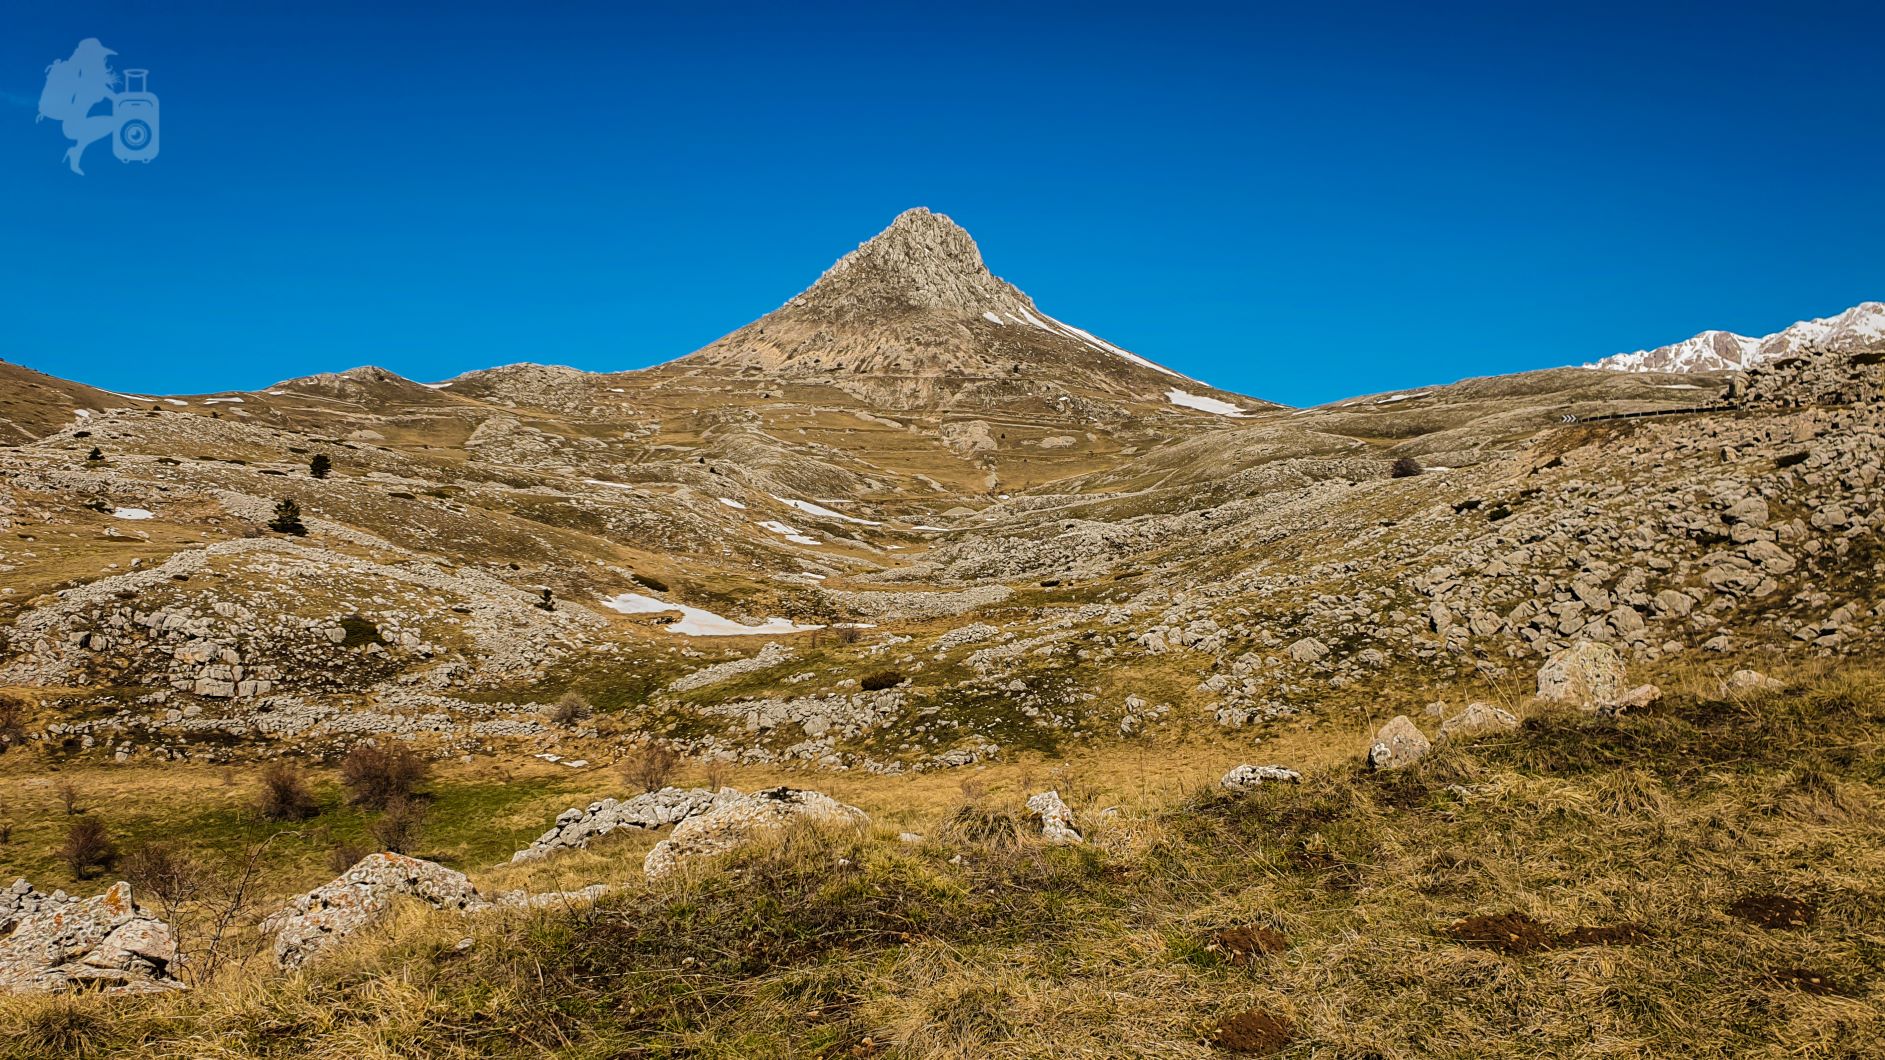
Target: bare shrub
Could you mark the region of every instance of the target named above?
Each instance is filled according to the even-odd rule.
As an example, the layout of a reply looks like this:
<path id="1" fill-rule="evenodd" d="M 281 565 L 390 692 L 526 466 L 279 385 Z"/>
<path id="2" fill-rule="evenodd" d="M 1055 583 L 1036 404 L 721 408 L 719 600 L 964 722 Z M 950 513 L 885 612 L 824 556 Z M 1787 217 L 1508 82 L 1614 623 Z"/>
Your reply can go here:
<path id="1" fill-rule="evenodd" d="M 66 838 L 56 853 L 76 878 L 86 879 L 112 866 L 117 858 L 117 849 L 102 821 L 95 817 L 81 816 L 68 827 Z"/>
<path id="2" fill-rule="evenodd" d="M 273 821 L 298 821 L 310 819 L 319 812 L 317 803 L 310 789 L 304 772 L 294 765 L 286 762 L 274 762 L 265 767 L 261 775 L 262 787 L 259 808 L 264 816 Z"/>
<path id="3" fill-rule="evenodd" d="M 353 842 L 342 842 L 334 846 L 329 852 L 327 863 L 328 870 L 337 876 L 344 873 L 368 854 L 373 852 L 363 845 Z"/>
<path id="4" fill-rule="evenodd" d="M 704 785 L 711 790 L 718 791 L 726 786 L 727 776 L 727 770 L 725 764 L 716 758 L 707 762 L 704 769 Z"/>
<path id="5" fill-rule="evenodd" d="M 369 832 L 380 849 L 403 854 L 410 853 L 417 843 L 424 822 L 425 812 L 423 805 L 413 799 L 397 798 L 388 803 L 383 813 L 369 826 Z"/>
<path id="6" fill-rule="evenodd" d="M 666 744 L 650 743 L 638 749 L 622 762 L 620 770 L 625 781 L 644 792 L 656 791 L 666 786 L 679 761 L 679 755 Z"/>
<path id="7" fill-rule="evenodd" d="M 900 671 L 886 669 L 867 675 L 860 680 L 860 688 L 866 692 L 884 690 L 896 687 L 906 679 Z"/>
<path id="8" fill-rule="evenodd" d="M 578 693 L 568 692 L 561 697 L 547 710 L 547 717 L 554 724 L 568 726 L 587 718 L 591 712 L 591 706 L 585 698 Z"/>
<path id="9" fill-rule="evenodd" d="M 407 747 L 385 747 L 363 743 L 350 750 L 340 763 L 341 780 L 349 790 L 351 800 L 357 804 L 375 809 L 386 809 L 394 800 L 411 800 L 418 784 L 424 780 L 429 765 L 417 754 Z"/>
<path id="10" fill-rule="evenodd" d="M 168 843 L 152 842 L 134 849 L 124 860 L 122 867 L 124 877 L 139 895 L 155 899 L 162 908 L 165 922 L 176 924 L 181 906 L 202 897 L 212 877 L 211 870 L 188 852 Z"/>
<path id="11" fill-rule="evenodd" d="M 24 698 L 12 693 L 0 692 L 0 753 L 13 746 L 24 742 L 26 732 L 27 702 Z"/>
<path id="12" fill-rule="evenodd" d="M 69 779 L 62 779 L 56 788 L 56 793 L 67 815 L 77 815 L 84 812 L 80 793 L 75 783 Z"/>

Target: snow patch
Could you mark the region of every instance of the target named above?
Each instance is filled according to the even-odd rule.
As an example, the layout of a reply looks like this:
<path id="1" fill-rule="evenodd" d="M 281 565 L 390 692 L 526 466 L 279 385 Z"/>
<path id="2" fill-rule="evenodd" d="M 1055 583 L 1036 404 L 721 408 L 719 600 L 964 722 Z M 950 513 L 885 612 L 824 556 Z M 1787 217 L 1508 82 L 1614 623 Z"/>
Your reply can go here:
<path id="1" fill-rule="evenodd" d="M 163 398 L 165 402 L 174 406 L 189 406 L 189 401 L 175 398 Z"/>
<path id="2" fill-rule="evenodd" d="M 883 525 L 878 522 L 848 515 L 811 502 L 775 496 L 775 499 L 788 506 L 810 515 L 827 518 L 833 518 L 860 525 L 873 526 Z"/>
<path id="3" fill-rule="evenodd" d="M 1147 368 L 1181 379 L 1189 378 L 1177 372 L 1105 341 L 1080 328 L 1061 322 L 1052 318 L 1048 318 L 1054 326 L 1093 347 L 1110 353 Z"/>
<path id="4" fill-rule="evenodd" d="M 814 546 L 822 544 L 819 540 L 803 534 L 788 524 L 774 520 L 767 520 L 758 522 L 759 526 L 778 534 L 795 543 Z"/>
<path id="5" fill-rule="evenodd" d="M 725 636 L 790 634 L 824 628 L 819 625 L 801 625 L 782 618 L 771 618 L 758 625 L 745 625 L 703 609 L 668 602 L 633 592 L 602 600 L 603 606 L 623 614 L 648 614 L 672 611 L 680 612 L 683 618 L 664 627 L 668 632 L 688 636 Z"/>
<path id="6" fill-rule="evenodd" d="M 114 508 L 112 513 L 113 517 L 128 520 L 147 520 L 153 518 L 153 513 L 147 509 L 127 507 Z"/>
<path id="7" fill-rule="evenodd" d="M 244 399 L 240 397 L 219 397 L 205 399 L 204 404 L 215 404 L 222 403 L 239 404 L 244 403 Z"/>
<path id="8" fill-rule="evenodd" d="M 984 318 L 998 325 L 1005 325 L 1004 320 L 997 314 L 991 311 L 982 313 Z"/>
<path id="9" fill-rule="evenodd" d="M 1166 397 L 1172 404 L 1216 415 L 1236 418 L 1248 416 L 1247 411 L 1233 404 L 1205 396 L 1195 395 L 1178 388 L 1171 388 L 1166 393 Z"/>
<path id="10" fill-rule="evenodd" d="M 733 498 L 722 497 L 717 498 L 720 503 L 730 508 L 738 510 L 746 510 L 747 506 L 743 503 Z"/>

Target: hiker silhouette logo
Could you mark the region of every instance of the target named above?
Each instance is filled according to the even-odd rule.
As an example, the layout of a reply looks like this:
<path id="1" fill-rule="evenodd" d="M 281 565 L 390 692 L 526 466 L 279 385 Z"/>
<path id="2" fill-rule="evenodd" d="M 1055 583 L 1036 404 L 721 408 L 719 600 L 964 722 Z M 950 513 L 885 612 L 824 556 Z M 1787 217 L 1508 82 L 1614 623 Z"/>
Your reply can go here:
<path id="1" fill-rule="evenodd" d="M 65 161 L 74 174 L 85 175 L 81 163 L 85 151 L 92 143 L 110 137 L 114 156 L 122 162 L 149 162 L 157 156 L 160 146 L 158 97 L 148 90 L 149 71 L 141 69 L 126 69 L 121 76 L 110 67 L 110 57 L 117 54 L 94 37 L 80 41 L 69 59 L 55 60 L 47 69 L 36 120 L 60 121 L 63 134 L 73 145 L 65 152 Z"/>

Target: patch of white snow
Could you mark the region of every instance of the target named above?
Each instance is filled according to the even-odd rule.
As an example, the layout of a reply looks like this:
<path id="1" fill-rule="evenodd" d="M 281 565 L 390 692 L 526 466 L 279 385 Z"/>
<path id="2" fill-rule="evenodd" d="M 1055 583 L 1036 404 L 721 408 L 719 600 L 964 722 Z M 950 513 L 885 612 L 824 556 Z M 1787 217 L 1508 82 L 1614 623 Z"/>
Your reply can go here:
<path id="1" fill-rule="evenodd" d="M 811 502 L 775 496 L 775 499 L 795 509 L 814 516 L 837 519 L 859 525 L 878 526 L 882 523 L 845 514 Z"/>
<path id="2" fill-rule="evenodd" d="M 688 636 L 776 635 L 803 632 L 819 629 L 821 625 L 803 625 L 779 618 L 772 618 L 759 625 L 745 625 L 703 609 L 663 601 L 637 593 L 625 593 L 602 601 L 603 606 L 623 614 L 646 614 L 674 611 L 680 612 L 683 618 L 664 627 L 668 632 Z"/>
<path id="3" fill-rule="evenodd" d="M 1247 411 L 1233 404 L 1205 396 L 1195 395 L 1178 388 L 1171 388 L 1166 393 L 1167 398 L 1172 404 L 1216 415 L 1236 418 L 1248 416 Z"/>

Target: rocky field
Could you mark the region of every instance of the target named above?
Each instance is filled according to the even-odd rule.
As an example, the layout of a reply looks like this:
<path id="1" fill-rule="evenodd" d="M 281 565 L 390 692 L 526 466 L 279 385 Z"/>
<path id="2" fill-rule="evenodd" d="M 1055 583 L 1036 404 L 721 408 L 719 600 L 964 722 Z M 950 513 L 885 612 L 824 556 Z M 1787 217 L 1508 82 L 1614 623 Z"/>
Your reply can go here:
<path id="1" fill-rule="evenodd" d="M 965 232 L 913 211 L 773 314 L 672 365 L 615 375 L 519 364 L 425 385 L 370 367 L 219 395 L 122 396 L 0 364 L 0 708 L 0 876 L 0 990 L 0 1048 L 21 1056 L 952 1056 L 1879 1055 L 1880 637 L 1885 630 L 1885 356 L 1871 343 L 1783 351 L 1742 374 L 1550 370 L 1286 410 L 1186 379 L 1055 319 L 987 270 Z"/>

